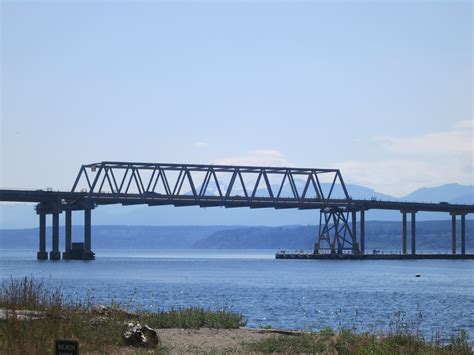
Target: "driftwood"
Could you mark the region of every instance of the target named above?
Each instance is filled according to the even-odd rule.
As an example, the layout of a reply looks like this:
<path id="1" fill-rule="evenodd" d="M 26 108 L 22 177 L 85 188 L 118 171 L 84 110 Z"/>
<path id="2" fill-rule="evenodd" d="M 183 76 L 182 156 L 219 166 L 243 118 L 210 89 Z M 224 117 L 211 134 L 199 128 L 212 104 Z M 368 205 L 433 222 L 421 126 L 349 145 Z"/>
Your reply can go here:
<path id="1" fill-rule="evenodd" d="M 46 313 L 42 311 L 24 310 L 16 310 L 4 309 L 0 309 L 0 319 L 5 319 L 13 317 L 15 317 L 20 320 L 32 320 L 46 317 L 47 315 Z"/>

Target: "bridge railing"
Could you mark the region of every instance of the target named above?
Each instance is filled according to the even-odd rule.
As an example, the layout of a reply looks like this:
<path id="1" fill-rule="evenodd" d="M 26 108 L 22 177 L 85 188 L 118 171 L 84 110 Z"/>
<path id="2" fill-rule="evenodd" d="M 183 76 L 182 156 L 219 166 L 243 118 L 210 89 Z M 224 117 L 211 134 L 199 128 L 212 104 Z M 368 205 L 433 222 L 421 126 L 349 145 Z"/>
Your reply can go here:
<path id="1" fill-rule="evenodd" d="M 339 169 L 315 169 L 276 167 L 171 164 L 138 163 L 120 162 L 101 162 L 82 166 L 72 188 L 72 192 L 86 192 L 90 194 L 102 194 L 110 193 L 116 196 L 169 197 L 191 197 L 197 200 L 209 198 L 224 200 L 241 198 L 248 201 L 258 199 L 300 201 L 315 200 L 319 201 L 346 200 L 350 198 Z"/>

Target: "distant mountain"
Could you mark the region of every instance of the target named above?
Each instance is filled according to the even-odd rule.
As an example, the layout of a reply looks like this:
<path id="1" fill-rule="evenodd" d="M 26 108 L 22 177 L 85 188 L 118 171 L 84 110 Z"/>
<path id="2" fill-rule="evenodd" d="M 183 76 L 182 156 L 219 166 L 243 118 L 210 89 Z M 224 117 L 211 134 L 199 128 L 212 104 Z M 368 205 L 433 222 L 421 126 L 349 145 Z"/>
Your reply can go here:
<path id="1" fill-rule="evenodd" d="M 349 195 L 353 198 L 368 199 L 374 197 L 378 199 L 391 200 L 397 200 L 397 198 L 392 196 L 376 192 L 372 189 L 357 185 L 349 184 L 345 184 Z M 332 198 L 344 198 L 345 196 L 342 187 L 338 184 L 334 185 L 333 191 L 331 191 L 332 183 L 320 183 L 324 196 L 329 196 L 330 191 Z M 281 197 L 294 197 L 292 190 L 288 183 L 285 183 L 280 192 L 281 183 L 278 184 L 270 184 L 273 195 L 277 197 L 279 192 Z M 268 189 L 262 179 L 256 192 L 255 196 L 260 197 L 269 197 Z M 298 194 L 301 196 L 305 190 L 306 181 L 299 179 L 294 179 Z M 219 191 L 215 184 L 207 186 L 205 195 L 212 196 L 219 196 Z M 232 189 L 231 196 L 245 196 L 244 189 L 235 183 L 235 187 Z M 314 187 L 310 185 L 305 195 L 311 197 L 316 197 L 316 193 Z M 247 195 L 251 195 L 254 191 L 247 191 Z M 186 192 L 185 195 L 190 195 L 192 192 Z M 221 193 L 225 194 L 225 188 Z M 222 187 L 227 188 L 224 183 Z M 254 185 L 257 182 L 253 182 Z"/>
<path id="2" fill-rule="evenodd" d="M 93 225 L 115 225 L 120 224 L 153 226 L 180 225 L 265 225 L 270 226 L 293 225 L 308 225 L 319 223 L 319 215 L 317 211 L 305 210 L 285 210 L 240 208 L 230 209 L 215 207 L 210 208 L 162 206 L 150 207 L 142 205 L 132 206 L 109 205 L 97 207 L 92 213 Z M 473 186 L 450 184 L 437 187 L 420 189 L 400 199 L 389 195 L 378 193 L 372 189 L 357 185 L 347 184 L 347 189 L 350 196 L 355 199 L 365 199 L 376 198 L 382 200 L 388 200 L 438 202 L 463 203 L 474 204 L 474 197 Z M 34 210 L 35 204 L 0 203 L 0 228 L 17 228 L 36 227 L 38 223 L 38 218 Z M 399 211 L 367 211 L 366 220 L 399 221 L 401 217 Z M 449 218 L 448 214 L 438 213 L 419 213 L 416 220 L 436 220 Z M 73 212 L 73 224 L 83 224 L 83 214 L 79 212 Z M 304 190 L 304 181 L 297 179 L 296 184 L 299 192 Z M 333 192 L 333 197 L 343 197 L 340 187 Z M 291 192 L 286 186 L 281 196 L 290 196 Z M 217 190 L 210 186 L 208 194 L 216 194 Z M 327 193 L 329 189 L 329 184 L 323 184 L 323 190 Z M 279 186 L 272 185 L 272 190 L 278 192 Z M 257 194 L 264 194 L 264 189 L 260 188 Z M 244 194 L 237 189 L 232 194 Z M 62 215 L 59 223 L 64 223 Z M 473 218 L 469 214 L 467 218 Z"/>
<path id="3" fill-rule="evenodd" d="M 455 204 L 473 204 L 474 202 L 474 192 L 471 191 L 471 192 L 467 194 L 461 195 L 455 198 L 450 200 L 449 202 Z"/>
<path id="4" fill-rule="evenodd" d="M 474 204 L 474 186 L 455 184 L 447 184 L 441 186 L 429 188 L 421 188 L 413 192 L 408 195 L 401 198 L 399 200 L 426 202 L 442 202 L 459 203 Z"/>
<path id="5" fill-rule="evenodd" d="M 354 199 L 370 199 L 375 197 L 376 199 L 383 200 L 395 201 L 399 200 L 395 197 L 390 195 L 380 193 L 375 191 L 375 190 L 365 187 L 357 185 L 349 184 L 346 185 L 349 195 Z"/>

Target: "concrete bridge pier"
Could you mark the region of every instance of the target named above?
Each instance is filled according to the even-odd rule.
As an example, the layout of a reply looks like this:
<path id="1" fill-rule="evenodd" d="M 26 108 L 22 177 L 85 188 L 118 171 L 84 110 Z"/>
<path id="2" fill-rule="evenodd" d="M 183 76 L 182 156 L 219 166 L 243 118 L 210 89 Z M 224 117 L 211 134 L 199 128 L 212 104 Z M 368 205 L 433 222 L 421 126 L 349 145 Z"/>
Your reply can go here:
<path id="1" fill-rule="evenodd" d="M 95 258 L 95 253 L 92 252 L 91 247 L 91 213 L 92 209 L 87 207 L 84 211 L 84 243 L 83 260 L 91 260 Z"/>
<path id="2" fill-rule="evenodd" d="M 39 216 L 39 250 L 37 253 L 37 260 L 47 260 L 49 255 L 49 260 L 61 260 L 61 254 L 59 247 L 59 216 L 64 210 L 65 214 L 65 236 L 64 251 L 62 254 L 62 258 L 66 260 L 70 259 L 81 260 L 91 260 L 95 259 L 95 255 L 91 249 L 91 211 L 96 206 L 92 203 L 73 203 L 69 204 L 59 201 L 39 203 L 36 207 L 36 211 Z M 78 243 L 72 243 L 72 210 L 84 210 L 84 242 Z M 48 255 L 46 248 L 46 215 L 52 214 L 52 248 Z"/>
<path id="3" fill-rule="evenodd" d="M 39 213 L 39 250 L 37 253 L 37 259 L 40 260 L 47 260 L 48 258 L 48 254 L 46 250 L 46 214 L 44 213 Z"/>
<path id="4" fill-rule="evenodd" d="M 366 210 L 362 209 L 360 211 L 360 254 L 364 255 L 365 253 L 365 211 Z"/>
<path id="5" fill-rule="evenodd" d="M 95 253 L 92 252 L 91 247 L 91 211 L 93 207 L 86 205 L 87 206 L 82 205 L 78 206 L 68 206 L 65 212 L 65 250 L 63 254 L 63 260 L 91 260 L 95 259 Z M 72 243 L 72 210 L 84 210 L 84 242 Z"/>
<path id="6" fill-rule="evenodd" d="M 451 223 L 451 254 L 456 256 L 457 252 L 457 238 L 456 223 L 457 215 L 459 215 L 455 213 L 451 213 L 451 218 L 452 216 Z M 461 219 L 461 251 L 461 255 L 466 255 L 465 234 L 465 215 L 463 212 L 461 215 L 460 213 Z"/>
<path id="7" fill-rule="evenodd" d="M 403 255 L 407 255 L 407 213 L 411 213 L 411 255 L 416 255 L 416 219 L 415 217 L 416 211 L 411 211 L 403 210 L 401 211 L 402 215 L 402 253 Z"/>
<path id="8" fill-rule="evenodd" d="M 59 212 L 54 212 L 52 215 L 53 219 L 52 230 L 52 249 L 50 252 L 50 260 L 60 260 L 61 256 L 61 254 L 59 250 Z"/>
<path id="9" fill-rule="evenodd" d="M 411 255 L 416 255 L 416 221 L 415 219 L 416 211 L 412 211 L 411 214 Z"/>
<path id="10" fill-rule="evenodd" d="M 405 255 L 407 254 L 407 212 L 405 211 L 401 211 L 402 215 L 402 254 Z"/>
<path id="11" fill-rule="evenodd" d="M 461 214 L 461 255 L 466 255 L 465 237 L 465 214 Z"/>
<path id="12" fill-rule="evenodd" d="M 359 252 L 359 245 L 358 245 L 356 236 L 357 236 L 357 212 L 358 211 L 354 210 L 352 212 L 352 254 L 358 254 Z"/>
<path id="13" fill-rule="evenodd" d="M 455 213 L 451 213 L 451 253 L 452 255 L 456 255 L 456 215 Z"/>
<path id="14" fill-rule="evenodd" d="M 72 243 L 72 211 L 70 210 L 66 210 L 65 213 L 65 250 L 63 253 L 63 259 L 68 260 L 66 259 L 70 259 L 71 255 Z"/>
<path id="15" fill-rule="evenodd" d="M 48 253 L 46 249 L 46 216 L 51 213 L 52 217 L 52 248 L 49 254 L 49 260 L 60 260 L 61 256 L 59 249 L 59 215 L 62 211 L 61 203 L 57 201 L 50 202 L 45 202 L 39 203 L 36 207 L 36 211 L 39 216 L 39 250 L 37 253 L 37 260 L 48 260 Z"/>

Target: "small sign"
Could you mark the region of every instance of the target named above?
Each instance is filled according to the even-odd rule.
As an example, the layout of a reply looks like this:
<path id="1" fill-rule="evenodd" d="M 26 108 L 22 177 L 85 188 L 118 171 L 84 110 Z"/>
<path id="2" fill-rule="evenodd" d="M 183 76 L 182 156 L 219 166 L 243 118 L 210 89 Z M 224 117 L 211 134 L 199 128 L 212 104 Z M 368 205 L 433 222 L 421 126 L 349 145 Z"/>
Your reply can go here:
<path id="1" fill-rule="evenodd" d="M 59 339 L 55 341 L 55 355 L 79 355 L 79 343 L 77 340 Z"/>

